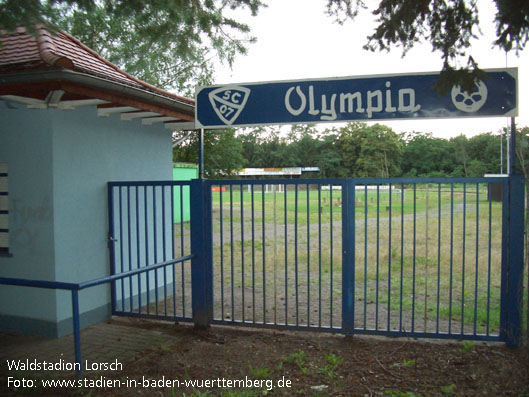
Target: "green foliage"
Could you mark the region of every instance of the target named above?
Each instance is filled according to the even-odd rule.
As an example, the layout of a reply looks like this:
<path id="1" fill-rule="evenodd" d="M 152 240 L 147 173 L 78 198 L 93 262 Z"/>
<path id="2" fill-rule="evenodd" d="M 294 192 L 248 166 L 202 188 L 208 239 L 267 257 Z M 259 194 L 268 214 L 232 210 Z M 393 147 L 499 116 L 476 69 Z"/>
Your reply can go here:
<path id="1" fill-rule="evenodd" d="M 279 365 L 279 369 L 282 370 L 284 363 L 288 363 L 296 365 L 300 371 L 304 374 L 308 373 L 308 357 L 306 353 L 302 350 L 298 351 L 300 352 L 295 352 L 288 355 L 282 359 Z"/>
<path id="2" fill-rule="evenodd" d="M 329 353 L 331 354 L 324 354 L 326 362 L 324 366 L 320 368 L 320 372 L 326 375 L 331 379 L 332 379 L 336 378 L 337 374 L 337 369 L 340 364 L 343 363 L 344 359 L 343 357 L 337 356 L 333 353 Z"/>
<path id="3" fill-rule="evenodd" d="M 517 166 L 517 170 L 525 176 L 526 181 L 529 181 L 529 127 L 522 127 L 517 132 L 516 157 Z"/>
<path id="4" fill-rule="evenodd" d="M 102 0 L 4 0 L 0 2 L 0 29 L 12 30 L 21 25 L 34 32 L 35 23 L 50 23 L 75 35 L 88 45 L 127 71 L 148 82 L 159 86 L 178 89 L 183 94 L 190 95 L 195 83 L 206 83 L 211 80 L 214 57 L 231 65 L 236 54 L 246 54 L 247 44 L 256 41 L 249 34 L 249 26 L 226 15 L 233 9 L 247 9 L 254 17 L 264 5 L 261 0 L 196 0 L 191 2 L 167 0 L 144 0 L 124 1 Z M 439 92 L 445 93 L 456 83 L 470 91 L 478 79 L 483 79 L 483 72 L 470 54 L 471 42 L 480 33 L 477 2 L 473 0 L 381 0 L 373 12 L 379 24 L 367 38 L 366 49 L 374 51 L 388 50 L 395 46 L 402 47 L 404 56 L 416 43 L 429 42 L 433 50 L 441 52 L 443 61 L 442 74 L 436 86 Z M 497 11 L 495 19 L 496 27 L 496 39 L 493 44 L 507 51 L 522 51 L 529 40 L 529 2 L 517 0 L 495 0 Z M 341 23 L 356 17 L 365 5 L 363 0 L 327 0 L 327 13 L 335 17 Z"/>
<path id="5" fill-rule="evenodd" d="M 426 133 L 415 132 L 398 135 L 388 127 L 377 124 L 370 126 L 364 123 L 351 123 L 341 128 L 321 131 L 310 125 L 293 125 L 287 133 L 275 127 L 265 127 L 249 128 L 237 131 L 230 129 L 205 132 L 205 168 L 209 178 L 233 175 L 233 171 L 246 167 L 295 167 L 308 166 L 321 168 L 319 173 L 306 173 L 301 177 L 320 177 L 325 178 L 348 177 L 481 177 L 488 173 L 499 174 L 501 169 L 501 154 L 503 138 L 503 169 L 506 173 L 507 144 L 504 136 L 485 133 L 468 138 L 462 135 L 447 139 L 438 138 Z M 517 133 L 517 166 L 520 172 L 529 177 L 529 127 L 523 127 Z M 196 162 L 198 154 L 196 132 L 174 150 L 174 161 Z"/>
<path id="6" fill-rule="evenodd" d="M 249 366 L 249 370 L 252 377 L 256 379 L 266 379 L 270 378 L 271 374 L 269 369 L 266 367 L 257 367 L 253 368 L 252 366 Z"/>
<path id="7" fill-rule="evenodd" d="M 472 351 L 473 351 L 475 344 L 473 341 L 463 341 L 461 344 L 460 352 L 463 353 L 468 353 Z"/>
<path id="8" fill-rule="evenodd" d="M 417 361 L 414 359 L 406 360 L 405 358 L 402 363 L 403 366 L 407 367 L 411 367 L 416 365 Z"/>
<path id="9" fill-rule="evenodd" d="M 416 177 L 417 176 L 433 176 L 432 174 L 436 172 L 441 172 L 444 174 L 450 174 L 453 170 L 456 159 L 448 141 L 440 138 L 435 138 L 430 134 L 415 132 L 403 135 L 406 141 L 403 148 L 402 171 L 404 176 Z"/>
<path id="10" fill-rule="evenodd" d="M 471 138 L 461 135 L 454 137 L 449 140 L 434 137 L 430 134 L 425 134 L 414 132 L 405 135 L 405 142 L 402 167 L 403 175 L 408 176 L 431 176 L 474 177 L 482 177 L 487 173 L 500 173 L 501 167 L 501 136 L 488 133 L 477 135 Z"/>
<path id="11" fill-rule="evenodd" d="M 272 127 L 261 127 L 243 130 L 238 137 L 242 141 L 243 152 L 248 167 L 296 167 L 305 166 L 320 167 L 319 175 L 310 173 L 309 177 L 380 177 L 397 176 L 401 174 L 400 165 L 402 158 L 402 139 L 389 127 L 377 124 L 369 127 L 364 123 L 351 123 L 338 130 L 330 129 L 320 132 L 315 127 L 308 125 L 293 125 L 286 136 L 281 136 L 278 131 Z"/>
<path id="12" fill-rule="evenodd" d="M 403 392 L 396 390 L 386 390 L 385 389 L 384 394 L 393 397 L 418 397 L 420 396 L 416 394 L 411 392 Z"/>
<path id="13" fill-rule="evenodd" d="M 430 42 L 433 51 L 441 52 L 443 63 L 441 76 L 436 86 L 439 93 L 446 93 L 456 83 L 469 91 L 473 90 L 475 81 L 483 78 L 483 71 L 479 69 L 471 53 L 471 40 L 478 37 L 480 30 L 478 7 L 479 3 L 474 0 L 381 0 L 373 13 L 377 18 L 378 25 L 370 36 L 364 48 L 373 51 L 390 50 L 393 46 L 401 47 L 404 55 L 417 43 Z M 514 50 L 521 51 L 529 40 L 529 2 L 517 0 L 495 0 L 497 12 L 495 20 L 496 24 L 496 39 L 493 44 L 506 51 Z M 336 16 L 339 22 L 343 23 L 348 19 L 354 19 L 365 5 L 363 0 L 327 0 L 327 9 L 330 14 Z M 465 67 L 457 67 L 453 65 L 467 63 Z"/>
<path id="14" fill-rule="evenodd" d="M 235 131 L 231 129 L 223 130 L 209 130 L 204 132 L 204 166 L 207 177 L 212 178 L 219 178 L 231 176 L 235 170 L 241 169 L 245 164 L 245 160 L 242 154 L 242 145 L 240 140 L 235 137 Z M 178 162 L 185 162 L 198 163 L 198 132 L 194 131 L 183 143 L 173 149 L 173 161 Z"/>
<path id="15" fill-rule="evenodd" d="M 487 167 L 485 163 L 479 160 L 473 159 L 475 160 L 471 160 L 468 164 L 468 176 L 471 177 L 483 177 L 487 172 Z"/>
<path id="16" fill-rule="evenodd" d="M 368 126 L 364 123 L 350 123 L 345 127 L 340 129 L 338 139 L 337 145 L 341 150 L 342 161 L 341 168 L 344 177 L 388 177 L 400 175 L 401 171 L 400 167 L 402 158 L 402 142 L 399 136 L 390 128 L 384 125 L 376 124 L 372 126 Z"/>
<path id="17" fill-rule="evenodd" d="M 247 44 L 256 41 L 249 34 L 249 26 L 225 15 L 236 9 L 248 9 L 254 17 L 263 5 L 260 0 L 198 0 L 190 2 L 167 0 L 139 0 L 129 1 L 97 0 L 7 0 L 0 3 L 0 29 L 12 30 L 21 24 L 32 29 L 35 23 L 51 23 L 79 38 L 82 42 L 124 70 L 147 82 L 167 89 L 172 88 L 185 95 L 192 95 L 196 84 L 211 83 L 214 58 L 231 65 L 236 55 L 247 53 Z"/>
<path id="18" fill-rule="evenodd" d="M 455 395 L 454 394 L 455 384 L 450 384 L 452 385 L 444 386 L 441 389 L 442 394 L 447 397 Z"/>

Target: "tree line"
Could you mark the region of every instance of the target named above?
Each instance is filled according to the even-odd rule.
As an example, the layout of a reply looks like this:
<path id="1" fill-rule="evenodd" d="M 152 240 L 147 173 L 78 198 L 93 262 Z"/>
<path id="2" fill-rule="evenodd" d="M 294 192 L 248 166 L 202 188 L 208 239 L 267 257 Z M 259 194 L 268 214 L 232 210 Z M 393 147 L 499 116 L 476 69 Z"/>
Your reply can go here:
<path id="1" fill-rule="evenodd" d="M 398 134 L 389 127 L 381 124 L 368 125 L 359 121 L 340 128 L 332 128 L 321 131 L 310 125 L 293 125 L 288 132 L 276 127 L 261 127 L 236 130 L 232 129 L 206 131 L 204 142 L 204 162 L 206 175 L 210 178 L 232 177 L 236 171 L 246 167 L 319 167 L 319 173 L 310 172 L 306 177 L 320 177 L 324 178 L 343 177 L 480 177 L 488 173 L 507 172 L 507 134 L 482 133 L 469 138 L 461 135 L 447 139 L 436 137 L 429 133 L 413 132 Z M 198 143 L 197 134 L 191 134 L 182 144 L 174 149 L 173 161 L 198 162 Z M 529 158 L 527 139 L 529 135 L 529 127 L 518 129 L 518 166 L 525 168 L 524 158 Z"/>

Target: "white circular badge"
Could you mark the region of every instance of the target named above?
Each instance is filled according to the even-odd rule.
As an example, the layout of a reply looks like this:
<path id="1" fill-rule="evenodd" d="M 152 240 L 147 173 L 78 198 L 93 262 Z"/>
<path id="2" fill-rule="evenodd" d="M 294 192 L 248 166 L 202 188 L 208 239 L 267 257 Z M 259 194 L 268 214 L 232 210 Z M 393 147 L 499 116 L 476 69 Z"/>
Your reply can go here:
<path id="1" fill-rule="evenodd" d="M 452 101 L 454 105 L 458 110 L 466 112 L 475 112 L 479 110 L 485 103 L 487 99 L 488 90 L 485 84 L 480 80 L 474 89 L 470 94 L 459 86 L 453 86 L 451 93 Z"/>

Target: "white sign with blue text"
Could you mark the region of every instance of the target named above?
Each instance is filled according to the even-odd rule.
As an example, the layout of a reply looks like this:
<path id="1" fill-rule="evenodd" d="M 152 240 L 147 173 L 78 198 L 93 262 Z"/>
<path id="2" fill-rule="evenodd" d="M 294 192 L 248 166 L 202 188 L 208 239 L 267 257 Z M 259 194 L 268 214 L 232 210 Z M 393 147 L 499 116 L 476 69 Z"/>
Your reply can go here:
<path id="1" fill-rule="evenodd" d="M 274 124 L 285 124 L 407 119 L 516 116 L 518 111 L 517 96 L 517 68 L 486 69 L 486 78 L 475 86 L 474 91 L 470 93 L 455 85 L 446 95 L 439 96 L 433 87 L 439 77 L 439 73 L 429 73 L 367 76 L 311 80 L 237 84 L 207 87 L 198 87 L 196 95 L 196 127 L 201 128 L 217 128 Z"/>

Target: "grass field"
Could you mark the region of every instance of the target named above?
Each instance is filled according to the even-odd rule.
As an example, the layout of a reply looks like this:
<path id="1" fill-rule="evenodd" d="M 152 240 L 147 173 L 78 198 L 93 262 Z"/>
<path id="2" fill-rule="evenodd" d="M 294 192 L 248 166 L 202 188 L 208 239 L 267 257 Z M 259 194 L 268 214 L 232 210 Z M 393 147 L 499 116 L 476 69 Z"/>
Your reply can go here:
<path id="1" fill-rule="evenodd" d="M 502 203 L 488 201 L 486 185 L 466 185 L 396 186 L 391 195 L 388 189 L 355 191 L 355 229 L 354 242 L 355 328 L 461 333 L 498 333 L 500 303 Z M 286 192 L 266 193 L 238 186 L 228 187 L 226 191 L 213 193 L 213 221 L 216 316 L 221 319 L 323 326 L 339 326 L 341 320 L 342 280 L 342 195 L 340 190 L 320 190 L 314 185 L 290 185 Z"/>

